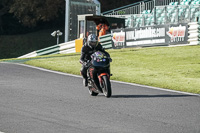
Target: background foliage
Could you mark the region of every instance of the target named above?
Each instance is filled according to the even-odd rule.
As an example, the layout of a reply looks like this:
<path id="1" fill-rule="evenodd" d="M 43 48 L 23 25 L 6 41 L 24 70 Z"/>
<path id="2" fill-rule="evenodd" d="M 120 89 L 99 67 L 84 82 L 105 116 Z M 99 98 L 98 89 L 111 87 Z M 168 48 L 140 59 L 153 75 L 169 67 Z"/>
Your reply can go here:
<path id="1" fill-rule="evenodd" d="M 65 0 L 0 0 L 0 59 L 7 58 L 15 58 L 33 51 L 50 46 L 55 45 L 55 38 L 49 35 L 52 32 L 59 29 L 62 32 L 64 32 L 65 16 Z M 136 2 L 135 0 L 114 0 L 116 1 L 110 0 L 99 0 L 101 3 L 102 12 L 123 6 L 129 4 Z M 65 41 L 61 37 L 60 42 Z"/>
<path id="2" fill-rule="evenodd" d="M 65 7 L 65 0 L 0 0 L 0 34 L 4 34 L 8 33 L 3 31 L 9 26 L 5 24 L 9 21 L 10 26 L 12 25 L 14 29 L 20 25 L 28 27 L 35 27 L 40 26 L 41 22 L 57 21 L 57 20 L 60 16 L 64 17 Z M 114 0 L 116 1 L 110 0 L 99 0 L 101 4 L 102 12 L 116 8 L 133 3 L 138 1 L 140 0 Z M 16 27 L 14 26 L 17 25 Z"/>

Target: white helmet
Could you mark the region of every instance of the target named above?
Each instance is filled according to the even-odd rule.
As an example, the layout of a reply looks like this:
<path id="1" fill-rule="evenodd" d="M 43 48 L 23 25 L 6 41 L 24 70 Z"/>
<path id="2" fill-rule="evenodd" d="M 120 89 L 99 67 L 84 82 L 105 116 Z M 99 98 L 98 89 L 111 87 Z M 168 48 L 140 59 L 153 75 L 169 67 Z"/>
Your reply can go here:
<path id="1" fill-rule="evenodd" d="M 94 48 L 96 47 L 98 43 L 97 42 L 97 38 L 95 34 L 90 34 L 88 37 L 87 42 L 89 47 Z"/>

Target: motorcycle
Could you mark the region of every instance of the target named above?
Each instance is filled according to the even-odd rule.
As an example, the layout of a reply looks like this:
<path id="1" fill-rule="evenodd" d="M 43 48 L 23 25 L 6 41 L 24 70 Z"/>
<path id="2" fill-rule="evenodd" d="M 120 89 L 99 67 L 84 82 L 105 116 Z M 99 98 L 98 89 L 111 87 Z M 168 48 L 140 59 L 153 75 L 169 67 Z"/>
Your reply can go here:
<path id="1" fill-rule="evenodd" d="M 89 94 L 92 96 L 96 96 L 100 93 L 103 93 L 107 98 L 111 97 L 112 93 L 110 79 L 111 74 L 110 73 L 110 62 L 112 62 L 112 59 L 110 57 L 106 56 L 106 54 L 100 51 L 97 51 L 91 55 L 91 61 L 89 63 L 89 67 L 87 71 L 88 83 Z"/>

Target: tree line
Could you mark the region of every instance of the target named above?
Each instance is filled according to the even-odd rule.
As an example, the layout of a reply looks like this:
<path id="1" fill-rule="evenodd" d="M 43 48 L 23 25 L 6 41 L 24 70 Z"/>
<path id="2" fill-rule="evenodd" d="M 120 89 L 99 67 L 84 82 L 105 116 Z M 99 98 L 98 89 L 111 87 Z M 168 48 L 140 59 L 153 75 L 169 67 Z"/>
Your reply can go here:
<path id="1" fill-rule="evenodd" d="M 35 29 L 36 27 L 48 22 L 59 21 L 55 18 L 63 17 L 62 18 L 64 17 L 65 9 L 65 0 L 0 0 L 0 34 L 5 34 L 9 33 L 5 31 L 7 31 L 15 33 L 19 30 L 19 31 L 24 28 L 25 29 L 29 31 L 31 29 Z M 114 0 L 116 1 L 110 0 L 98 0 L 101 4 L 102 12 L 106 11 L 126 5 L 139 1 L 140 0 Z M 62 23 L 62 25 L 64 25 L 64 20 L 63 19 L 58 19 L 63 22 L 55 22 L 58 23 Z"/>

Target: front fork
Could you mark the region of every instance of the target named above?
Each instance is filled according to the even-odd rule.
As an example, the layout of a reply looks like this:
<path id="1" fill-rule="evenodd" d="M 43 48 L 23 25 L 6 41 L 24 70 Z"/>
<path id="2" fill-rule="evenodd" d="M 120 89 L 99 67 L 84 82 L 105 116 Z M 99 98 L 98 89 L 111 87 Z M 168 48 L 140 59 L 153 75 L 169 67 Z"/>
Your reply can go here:
<path id="1" fill-rule="evenodd" d="M 102 76 L 107 76 L 110 81 L 110 75 L 107 73 L 102 73 L 98 76 L 100 87 L 103 88 L 103 85 Z"/>

